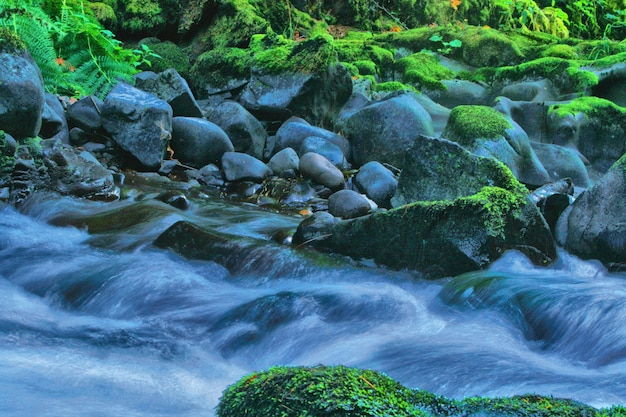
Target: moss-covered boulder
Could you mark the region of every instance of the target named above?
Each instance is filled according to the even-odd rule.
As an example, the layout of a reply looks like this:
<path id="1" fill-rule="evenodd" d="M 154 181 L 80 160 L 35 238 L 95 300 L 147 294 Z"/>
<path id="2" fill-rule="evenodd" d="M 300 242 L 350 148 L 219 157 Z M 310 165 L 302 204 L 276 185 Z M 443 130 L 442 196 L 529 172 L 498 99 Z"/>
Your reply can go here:
<path id="1" fill-rule="evenodd" d="M 469 28 L 462 36 L 463 47 L 462 52 L 464 61 L 473 66 L 478 67 L 498 67 L 518 64 L 523 61 L 524 56 L 518 45 L 508 36 L 496 30 L 488 28 Z"/>
<path id="2" fill-rule="evenodd" d="M 597 172 L 606 172 L 626 151 L 626 108 L 621 107 L 608 100 L 595 97 L 580 97 L 569 102 L 557 104 L 550 107 L 549 116 L 557 121 L 570 120 L 575 133 L 571 145 L 575 146 L 589 161 Z"/>
<path id="3" fill-rule="evenodd" d="M 585 259 L 598 259 L 607 264 L 617 263 L 626 265 L 626 154 L 616 162 L 611 168 L 598 182 L 579 197 L 574 204 L 568 219 L 568 227 L 567 238 L 565 247 L 574 254 Z"/>
<path id="4" fill-rule="evenodd" d="M 527 191 L 504 165 L 491 158 L 478 157 L 450 142 L 429 138 L 421 137 L 407 153 L 397 195 L 393 204 L 407 203 L 388 211 L 338 223 L 325 230 L 328 239 L 310 242 L 313 246 L 350 256 L 356 259 L 370 259 L 394 269 L 410 269 L 419 271 L 429 278 L 452 276 L 486 267 L 509 249 L 517 249 L 526 254 L 537 264 L 546 264 L 556 257 L 556 251 L 549 228 L 534 204 L 529 200 Z M 423 181 L 417 179 L 422 174 L 428 177 Z"/>
<path id="5" fill-rule="evenodd" d="M 542 185 L 549 181 L 549 176 L 530 145 L 528 136 L 521 127 L 493 108 L 485 106 L 468 106 L 456 106 L 451 112 L 445 129 L 442 136 L 458 143 L 478 155 L 495 157 L 509 167 L 518 180 L 524 183 L 536 186 Z"/>
<path id="6" fill-rule="evenodd" d="M 273 367 L 266 371 L 253 373 L 245 376 L 225 390 L 217 408 L 217 417 L 238 417 L 243 416 L 256 417 L 279 416 L 343 417 L 370 416 L 407 417 L 411 416 L 430 417 L 459 417 L 463 416 L 536 417 L 616 417 L 624 414 L 624 407 L 616 406 L 609 409 L 600 410 L 572 400 L 528 394 L 506 398 L 494 398 L 472 397 L 461 400 L 453 400 L 422 390 L 408 388 L 379 372 L 339 366 L 317 366 L 313 367 Z"/>

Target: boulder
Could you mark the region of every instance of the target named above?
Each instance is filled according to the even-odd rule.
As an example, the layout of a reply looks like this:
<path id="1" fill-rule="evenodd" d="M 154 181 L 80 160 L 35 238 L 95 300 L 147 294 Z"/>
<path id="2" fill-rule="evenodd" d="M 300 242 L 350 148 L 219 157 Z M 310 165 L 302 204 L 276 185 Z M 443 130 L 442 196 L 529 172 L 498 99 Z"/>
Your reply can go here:
<path id="1" fill-rule="evenodd" d="M 527 81 L 509 84 L 502 88 L 500 95 L 514 101 L 539 102 L 554 101 L 558 99 L 559 95 L 556 89 L 550 80 L 546 79 L 541 79 L 539 80 Z"/>
<path id="2" fill-rule="evenodd" d="M 536 264 L 546 264 L 556 258 L 556 248 L 549 228 L 536 206 L 528 196 L 528 192 L 511 174 L 510 170 L 494 159 L 479 157 L 448 141 L 423 137 L 409 150 L 399 182 L 402 198 L 409 203 L 385 212 L 377 212 L 357 219 L 345 220 L 319 232 L 329 236 L 325 241 L 311 242 L 313 246 L 350 256 L 356 259 L 370 259 L 394 269 L 411 269 L 421 271 L 426 277 L 437 278 L 454 275 L 486 267 L 508 249 L 516 249 L 524 253 Z M 447 176 L 439 178 L 439 172 L 431 172 L 421 187 L 412 187 L 411 180 L 417 176 L 409 171 L 409 167 L 417 170 L 421 163 L 427 163 L 434 169 L 438 168 Z"/>
<path id="3" fill-rule="evenodd" d="M 364 192 L 369 198 L 375 202 L 378 206 L 387 208 L 391 207 L 391 200 L 397 189 L 398 185 L 398 181 L 392 172 L 377 161 L 371 161 L 361 167 L 355 177 L 355 182 L 358 188 Z"/>
<path id="4" fill-rule="evenodd" d="M 494 109 L 486 106 L 457 106 L 450 112 L 450 118 L 442 136 L 460 144 L 470 151 L 482 156 L 492 156 L 501 161 L 508 166 L 519 181 L 534 186 L 541 186 L 549 181 L 549 176 L 530 145 L 530 141 L 527 135 L 519 125 Z"/>
<path id="5" fill-rule="evenodd" d="M 626 264 L 626 155 L 621 157 L 595 185 L 587 190 L 577 199 L 573 205 L 567 221 L 568 225 L 565 248 L 572 253 L 584 259 L 598 259 L 606 264 L 618 263 Z"/>
<path id="6" fill-rule="evenodd" d="M 531 141 L 542 142 L 547 139 L 548 133 L 547 113 L 549 105 L 544 102 L 524 101 L 514 101 L 505 97 L 499 97 L 494 107 L 499 112 L 503 114 L 518 124 L 526 133 Z"/>
<path id="7" fill-rule="evenodd" d="M 295 173 L 299 168 L 299 157 L 295 150 L 291 148 L 286 148 L 276 153 L 269 161 L 268 165 L 273 172 L 278 175 L 283 176 L 284 173 L 292 174 L 295 175 Z"/>
<path id="8" fill-rule="evenodd" d="M 205 114 L 206 118 L 223 129 L 230 139 L 234 147 L 234 151 L 246 153 L 258 159 L 263 158 L 263 153 L 268 135 L 262 124 L 249 112 L 242 106 L 238 103 L 233 101 L 224 101 L 218 105 L 209 109 Z"/>
<path id="9" fill-rule="evenodd" d="M 432 120 L 428 113 L 411 94 L 402 93 L 398 95 L 392 95 L 380 101 L 374 103 L 356 112 L 346 120 L 344 132 L 352 146 L 353 162 L 357 167 L 374 160 L 401 168 L 404 161 L 404 152 L 410 147 L 417 136 L 421 134 L 434 135 Z"/>
<path id="10" fill-rule="evenodd" d="M 312 136 L 322 138 L 335 145 L 342 151 L 346 159 L 350 158 L 351 154 L 351 149 L 349 141 L 343 136 L 323 128 L 310 125 L 309 123 L 302 119 L 298 118 L 290 118 L 282 124 L 276 133 L 276 141 L 275 152 L 289 147 L 299 151 L 305 139 Z"/>
<path id="11" fill-rule="evenodd" d="M 441 83 L 446 88 L 440 89 L 423 91 L 423 93 L 442 106 L 449 108 L 453 108 L 459 105 L 486 105 L 490 100 L 489 92 L 484 86 L 474 82 L 465 80 L 453 79 L 455 80 L 442 80 Z"/>
<path id="12" fill-rule="evenodd" d="M 62 105 L 57 96 L 46 92 L 45 97 L 44 109 L 42 115 L 42 125 L 39 134 L 40 137 L 46 139 L 54 139 L 66 144 L 69 143 L 69 131 L 65 113 Z"/>
<path id="13" fill-rule="evenodd" d="M 303 141 L 298 153 L 300 156 L 310 152 L 314 152 L 323 156 L 340 169 L 344 170 L 348 169 L 349 165 L 341 149 L 336 145 L 325 139 L 315 136 L 309 136 Z"/>
<path id="14" fill-rule="evenodd" d="M 314 241 L 320 242 L 330 237 L 326 232 L 334 226 L 342 221 L 326 211 L 318 211 L 305 219 L 298 225 L 297 229 L 292 238 L 292 243 L 297 246 L 308 244 Z"/>
<path id="15" fill-rule="evenodd" d="M 250 81 L 244 88 L 239 100 L 244 107 L 263 120 L 285 120 L 293 114 L 304 118 L 315 125 L 326 127 L 332 127 L 340 110 L 352 92 L 352 80 L 348 72 L 342 64 L 330 65 L 324 70 L 312 73 L 290 73 L 270 74 L 257 69 L 253 72 Z"/>
<path id="16" fill-rule="evenodd" d="M 0 128 L 17 139 L 37 136 L 40 132 L 45 101 L 43 81 L 39 69 L 25 58 L 7 53 L 0 53 Z"/>
<path id="17" fill-rule="evenodd" d="M 139 89 L 152 94 L 167 102 L 172 108 L 173 116 L 202 117 L 202 113 L 198 104 L 186 80 L 172 67 L 158 74 L 151 72 L 143 72 L 135 75 L 135 86 Z"/>
<path id="18" fill-rule="evenodd" d="M 360 194 L 352 190 L 344 189 L 333 193 L 328 199 L 328 212 L 334 216 L 345 219 L 349 219 L 363 216 L 369 213 L 372 208 L 367 198 Z"/>
<path id="19" fill-rule="evenodd" d="M 570 178 L 575 186 L 583 188 L 587 188 L 591 186 L 592 182 L 589 176 L 588 170 L 579 153 L 574 149 L 552 144 L 532 142 L 531 145 L 537 156 L 542 163 L 550 177 L 550 181 L 555 181 L 565 178 Z"/>
<path id="20" fill-rule="evenodd" d="M 324 157 L 318 154 L 312 152 L 300 156 L 299 170 L 303 176 L 309 178 L 317 183 L 325 186 L 332 190 L 338 190 L 345 187 L 345 183 L 343 174 L 334 164 Z"/>
<path id="21" fill-rule="evenodd" d="M 67 115 L 68 123 L 71 128 L 77 127 L 88 133 L 94 133 L 100 130 L 102 126 L 102 120 L 101 113 L 103 106 L 103 102 L 95 96 L 89 96 L 81 99 L 70 105 L 67 110 Z"/>
<path id="22" fill-rule="evenodd" d="M 251 181 L 260 183 L 265 179 L 272 175 L 272 170 L 263 162 L 247 154 L 238 152 L 225 152 L 222 157 L 221 161 L 223 170 L 226 178 L 229 181 Z"/>
<path id="23" fill-rule="evenodd" d="M 342 130 L 345 125 L 345 121 L 356 112 L 361 109 L 372 103 L 367 96 L 360 92 L 353 92 L 342 108 L 335 123 L 334 128 L 339 131 Z"/>
<path id="24" fill-rule="evenodd" d="M 170 138 L 172 129 L 172 111 L 171 106 L 154 95 L 144 92 L 125 83 L 118 83 L 106 97 L 102 107 L 102 115 L 103 127 L 120 147 L 131 154 L 145 167 L 149 169 L 158 169 L 164 156 L 168 142 Z"/>
<path id="25" fill-rule="evenodd" d="M 233 151 L 234 148 L 228 136 L 220 127 L 213 123 L 201 118 L 183 117 L 173 117 L 172 126 L 172 134 L 171 147 L 174 152 L 174 156 L 184 164 L 199 168 L 211 163 L 219 163 L 224 153 Z"/>

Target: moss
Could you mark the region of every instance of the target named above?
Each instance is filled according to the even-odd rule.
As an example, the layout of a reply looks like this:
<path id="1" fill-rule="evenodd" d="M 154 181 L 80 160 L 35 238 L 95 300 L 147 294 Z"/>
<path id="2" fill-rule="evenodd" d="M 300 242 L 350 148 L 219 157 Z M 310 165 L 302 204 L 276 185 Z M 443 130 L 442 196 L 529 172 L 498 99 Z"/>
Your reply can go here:
<path id="1" fill-rule="evenodd" d="M 162 11 L 158 1 L 148 0 L 129 0 L 124 3 L 123 14 L 120 25 L 122 30 L 132 33 L 147 33 L 154 34 L 162 30 L 165 24 L 165 20 L 162 14 Z"/>
<path id="2" fill-rule="evenodd" d="M 471 65 L 478 67 L 499 67 L 507 65 L 515 65 L 521 62 L 525 56 L 517 43 L 511 40 L 510 36 L 498 31 L 487 28 L 470 28 L 462 34 L 461 39 L 463 43 L 463 59 Z"/>
<path id="3" fill-rule="evenodd" d="M 258 14 L 260 12 L 247 1 L 243 0 L 235 0 L 226 2 L 221 6 L 217 15 L 207 30 L 201 36 L 202 42 L 205 50 L 216 48 L 234 47 L 247 48 L 254 35 L 271 32 L 271 27 L 268 21 Z"/>
<path id="4" fill-rule="evenodd" d="M 4 27 L 0 27 L 0 52 L 9 53 L 13 53 L 27 50 L 26 49 L 26 46 L 19 36 L 13 31 L 8 28 Z"/>
<path id="5" fill-rule="evenodd" d="M 618 106 L 614 102 L 601 98 L 590 96 L 584 96 L 575 99 L 566 104 L 557 104 L 550 106 L 549 113 L 558 117 L 561 118 L 582 113 L 589 117 L 612 118 L 615 116 L 622 117 L 626 116 L 626 108 Z"/>
<path id="6" fill-rule="evenodd" d="M 526 394 L 528 395 L 516 396 L 509 398 L 497 398 L 493 399 L 485 398 L 473 398 L 467 399 L 461 402 L 460 407 L 466 412 L 470 412 L 491 413 L 499 415 L 506 415 L 524 417 L 528 416 L 547 417 L 578 416 L 582 417 L 589 416 L 596 416 L 597 410 L 591 407 L 572 400 Z"/>
<path id="7" fill-rule="evenodd" d="M 446 88 L 440 81 L 442 80 L 454 78 L 454 73 L 449 69 L 441 65 L 437 57 L 431 53 L 423 52 L 419 52 L 400 59 L 396 63 L 396 67 L 402 74 L 402 80 L 406 83 L 411 83 L 434 90 L 442 90 Z"/>
<path id="8" fill-rule="evenodd" d="M 448 122 L 442 136 L 449 139 L 457 142 L 463 146 L 469 146 L 476 138 L 494 138 L 504 136 L 507 129 L 512 128 L 511 124 L 506 117 L 491 107 L 474 105 L 462 105 L 453 108 L 450 114 Z"/>
<path id="9" fill-rule="evenodd" d="M 353 64 L 358 70 L 358 74 L 363 75 L 377 75 L 378 73 L 378 68 L 376 64 L 370 60 L 361 60 L 353 62 Z"/>
<path id="10" fill-rule="evenodd" d="M 542 57 L 555 57 L 570 60 L 576 59 L 577 55 L 576 51 L 572 46 L 564 44 L 557 44 L 548 47 L 541 53 Z"/>
<path id="11" fill-rule="evenodd" d="M 407 91 L 416 91 L 414 87 L 397 81 L 389 81 L 387 82 L 377 83 L 373 85 L 374 91 L 381 92 Z"/>
<path id="12" fill-rule="evenodd" d="M 149 46 L 151 51 L 160 56 L 150 58 L 151 64 L 150 69 L 155 72 L 160 72 L 173 67 L 183 78 L 188 79 L 191 67 L 189 58 L 185 52 L 178 46 L 171 42 L 168 41 L 151 44 Z"/>
<path id="13" fill-rule="evenodd" d="M 429 40 L 432 35 L 437 34 L 443 36 L 443 34 L 440 30 L 428 27 L 420 27 L 422 28 L 411 29 L 399 32 L 389 32 L 377 35 L 373 38 L 378 42 L 389 47 L 403 47 L 413 51 L 419 51 L 423 49 L 429 49 L 432 45 L 432 41 Z"/>
<path id="14" fill-rule="evenodd" d="M 358 61 L 372 61 L 378 68 L 380 73 L 386 70 L 391 68 L 394 62 L 394 53 L 387 49 L 367 41 L 357 40 L 347 40 L 343 39 L 334 41 L 338 56 L 341 61 L 354 63 Z"/>
<path id="15" fill-rule="evenodd" d="M 248 375 L 225 391 L 217 408 L 217 416 L 222 417 L 257 416 L 320 416 L 335 417 L 352 415 L 357 416 L 395 416 L 399 417 L 418 416 L 427 416 L 432 415 L 411 402 L 414 397 L 412 391 L 386 376 L 375 371 L 361 370 L 339 366 L 329 367 L 320 366 L 315 368 L 293 367 L 274 367 L 265 372 Z"/>
<path id="16" fill-rule="evenodd" d="M 237 48 L 217 48 L 202 54 L 195 63 L 190 71 L 192 84 L 196 86 L 201 86 L 207 84 L 214 86 L 222 86 L 230 80 L 234 78 L 244 78 L 248 76 L 251 63 L 251 56 L 248 50 Z"/>
<path id="17" fill-rule="evenodd" d="M 347 69 L 350 76 L 355 77 L 359 76 L 359 70 L 357 66 L 351 63 L 347 62 L 341 62 L 342 65 Z"/>
<path id="18" fill-rule="evenodd" d="M 112 6 L 102 2 L 88 2 L 87 4 L 94 16 L 103 26 L 108 27 L 116 27 L 118 23 L 118 19 Z"/>
<path id="19" fill-rule="evenodd" d="M 255 35 L 249 47 L 253 54 L 253 66 L 263 69 L 267 73 L 295 72 L 310 73 L 325 69 L 330 65 L 338 63 L 337 55 L 331 37 L 327 35 L 301 41 L 294 41 L 279 35 L 268 36 L 264 35 Z"/>

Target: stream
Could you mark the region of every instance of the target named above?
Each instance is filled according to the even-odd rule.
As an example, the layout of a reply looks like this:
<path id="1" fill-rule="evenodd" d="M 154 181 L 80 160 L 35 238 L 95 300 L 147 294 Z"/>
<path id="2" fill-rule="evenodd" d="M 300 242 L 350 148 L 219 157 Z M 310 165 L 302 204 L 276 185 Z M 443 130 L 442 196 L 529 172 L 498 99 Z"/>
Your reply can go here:
<path id="1" fill-rule="evenodd" d="M 408 386 L 455 398 L 470 396 L 506 396 L 529 393 L 571 398 L 599 407 L 626 403 L 626 274 L 610 274 L 598 262 L 581 260 L 561 251 L 559 260 L 549 267 L 534 267 L 523 255 L 510 251 L 487 270 L 436 281 L 424 281 L 418 273 L 390 271 L 361 262 L 282 245 L 273 238 L 277 232 L 294 230 L 301 218 L 208 197 L 184 212 L 154 200 L 127 199 L 113 203 L 100 203 L 44 194 L 33 197 L 20 210 L 0 205 L 0 416 L 212 416 L 222 391 L 244 375 L 276 365 L 344 365 L 379 370 Z M 255 250 L 254 257 L 243 257 L 236 268 L 215 262 L 188 259 L 151 244 L 165 229 L 182 219 L 206 229 L 260 242 L 269 250 Z M 110 219 L 89 223 L 88 218 Z"/>

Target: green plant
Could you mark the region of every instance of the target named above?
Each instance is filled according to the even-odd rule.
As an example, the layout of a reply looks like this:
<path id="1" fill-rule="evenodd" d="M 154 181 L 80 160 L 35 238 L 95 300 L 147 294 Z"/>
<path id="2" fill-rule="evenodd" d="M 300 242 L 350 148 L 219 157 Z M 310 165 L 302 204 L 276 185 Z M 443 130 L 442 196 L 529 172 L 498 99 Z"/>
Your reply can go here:
<path id="1" fill-rule="evenodd" d="M 449 55 L 454 49 L 458 49 L 462 47 L 462 41 L 458 39 L 454 39 L 450 41 L 444 41 L 442 36 L 436 34 L 430 37 L 429 40 L 436 43 L 441 43 L 441 47 L 435 50 L 444 55 Z"/>

